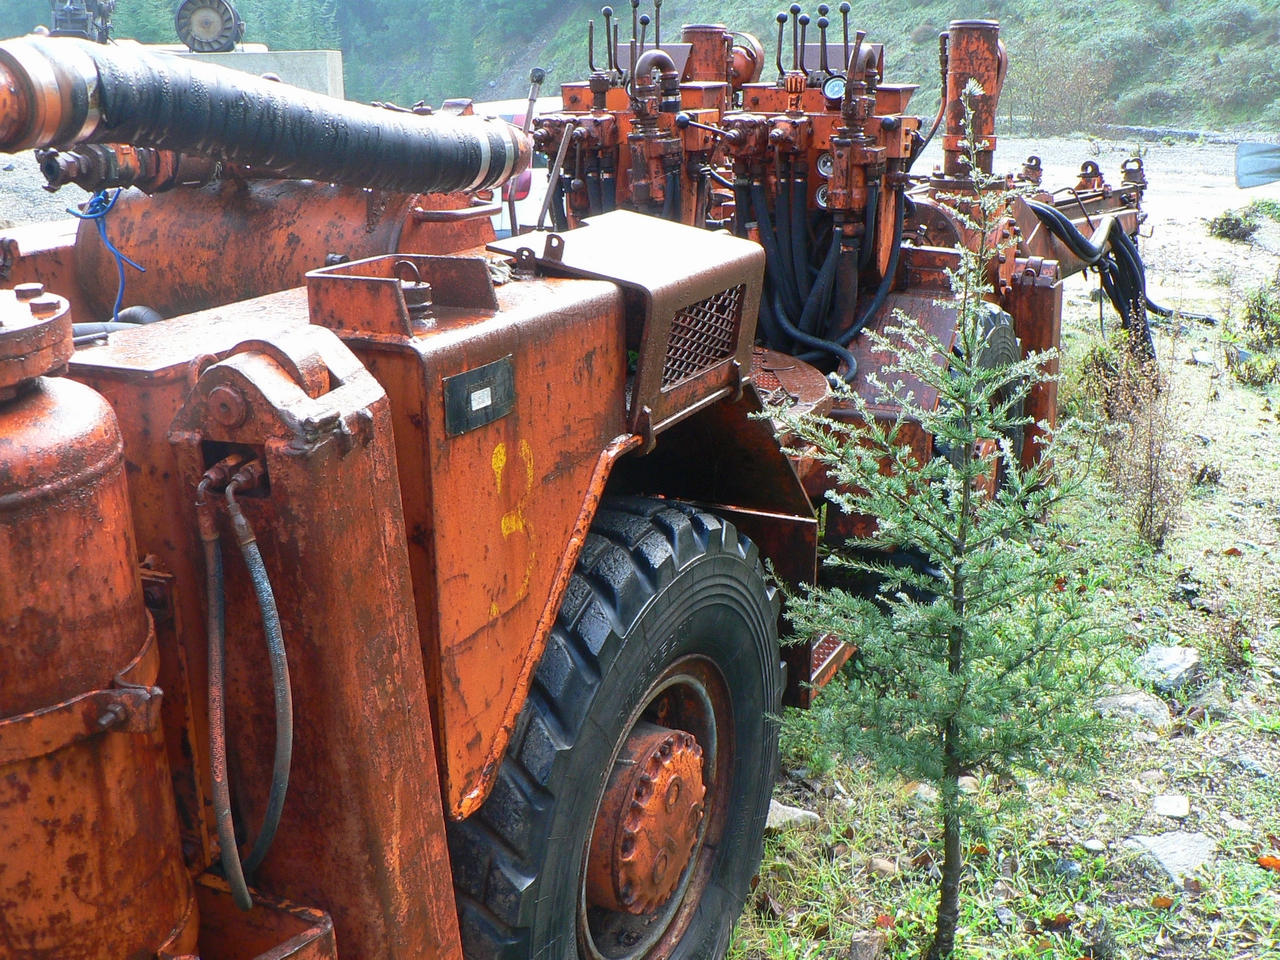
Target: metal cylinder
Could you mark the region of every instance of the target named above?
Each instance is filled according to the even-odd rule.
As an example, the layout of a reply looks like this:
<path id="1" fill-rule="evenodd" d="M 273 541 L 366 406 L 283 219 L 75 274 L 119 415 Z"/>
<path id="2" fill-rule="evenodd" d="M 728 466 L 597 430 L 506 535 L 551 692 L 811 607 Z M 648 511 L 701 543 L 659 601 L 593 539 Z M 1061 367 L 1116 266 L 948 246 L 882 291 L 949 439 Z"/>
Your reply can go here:
<path id="1" fill-rule="evenodd" d="M 38 375 L 65 364 L 71 334 L 66 300 L 46 295 L 22 300 L 11 291 L 0 291 L 0 397 L 0 480 L 0 899 L 5 957 L 21 960 L 50 957 L 95 960 L 194 951 L 197 922 L 191 887 L 181 856 L 177 822 L 160 720 L 159 659 L 138 573 L 120 436 L 114 414 L 103 397 L 80 383 Z M 18 353 L 41 337 L 49 341 L 37 354 Z"/>
<path id="2" fill-rule="evenodd" d="M 690 44 L 690 51 L 682 79 L 687 82 L 716 82 L 723 83 L 729 81 L 733 61 L 732 52 L 733 37 L 723 24 L 692 24 L 682 26 L 680 42 Z"/>
<path id="3" fill-rule="evenodd" d="M 131 47 L 95 44 L 64 38 L 25 37 L 0 44 L 0 152 L 106 142 L 177 151 L 249 165 L 266 165 L 284 176 L 408 193 L 451 192 L 495 187 L 523 171 L 529 164 L 531 144 L 527 136 L 505 121 L 478 117 L 428 116 L 355 104 L 195 60 L 149 54 Z"/>
<path id="4" fill-rule="evenodd" d="M 1007 57 L 999 37 L 999 22 L 983 20 L 952 21 L 949 30 L 944 143 L 944 172 L 951 177 L 968 177 L 969 165 L 962 142 L 971 136 L 978 145 L 977 157 L 981 171 L 990 175 L 995 142 L 995 126 L 999 97 L 1007 69 Z M 984 93 L 970 99 L 973 115 L 971 132 L 964 129 L 965 90 L 971 80 L 979 83 Z"/>

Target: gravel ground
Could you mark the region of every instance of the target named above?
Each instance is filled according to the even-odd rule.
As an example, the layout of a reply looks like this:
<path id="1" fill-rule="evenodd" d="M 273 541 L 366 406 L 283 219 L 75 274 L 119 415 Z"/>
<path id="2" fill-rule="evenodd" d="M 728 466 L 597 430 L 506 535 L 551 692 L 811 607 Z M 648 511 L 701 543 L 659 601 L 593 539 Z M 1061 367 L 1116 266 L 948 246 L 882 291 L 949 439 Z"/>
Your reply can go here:
<path id="1" fill-rule="evenodd" d="M 40 173 L 32 151 L 13 156 L 0 156 L 0 228 L 31 223 L 67 218 L 67 208 L 83 202 L 89 195 L 76 186 L 65 187 L 54 194 L 43 189 L 45 181 Z"/>

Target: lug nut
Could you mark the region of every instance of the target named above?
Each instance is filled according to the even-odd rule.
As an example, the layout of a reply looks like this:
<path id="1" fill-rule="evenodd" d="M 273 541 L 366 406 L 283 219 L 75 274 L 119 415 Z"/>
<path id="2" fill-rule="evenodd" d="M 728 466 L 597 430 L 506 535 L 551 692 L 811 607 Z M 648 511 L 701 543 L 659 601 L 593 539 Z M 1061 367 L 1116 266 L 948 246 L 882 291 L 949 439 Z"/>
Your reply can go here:
<path id="1" fill-rule="evenodd" d="M 29 301 L 41 296 L 44 292 L 44 288 L 43 284 L 36 282 L 22 283 L 15 286 L 14 291 L 18 300 L 23 301 Z"/>
<path id="2" fill-rule="evenodd" d="M 58 297 L 50 295 L 40 295 L 29 301 L 29 307 L 32 314 L 37 317 L 49 317 L 57 313 L 62 303 Z"/>

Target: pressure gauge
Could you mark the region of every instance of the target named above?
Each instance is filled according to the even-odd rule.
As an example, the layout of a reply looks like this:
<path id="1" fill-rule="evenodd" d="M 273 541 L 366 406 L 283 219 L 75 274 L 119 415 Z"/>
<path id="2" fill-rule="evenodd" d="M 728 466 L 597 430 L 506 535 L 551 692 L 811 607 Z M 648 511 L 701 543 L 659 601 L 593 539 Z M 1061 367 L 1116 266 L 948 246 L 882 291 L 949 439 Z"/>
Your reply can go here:
<path id="1" fill-rule="evenodd" d="M 843 99 L 846 87 L 846 81 L 844 77 L 838 75 L 829 77 L 822 85 L 822 93 L 826 100 L 831 101 L 839 101 Z"/>
<path id="2" fill-rule="evenodd" d="M 818 207 L 822 209 L 827 209 L 829 202 L 829 190 L 827 184 L 820 184 L 815 191 L 815 201 Z"/>
<path id="3" fill-rule="evenodd" d="M 831 152 L 825 152 L 817 157 L 816 170 L 819 175 L 824 178 L 829 178 L 833 172 L 834 164 L 834 160 Z"/>

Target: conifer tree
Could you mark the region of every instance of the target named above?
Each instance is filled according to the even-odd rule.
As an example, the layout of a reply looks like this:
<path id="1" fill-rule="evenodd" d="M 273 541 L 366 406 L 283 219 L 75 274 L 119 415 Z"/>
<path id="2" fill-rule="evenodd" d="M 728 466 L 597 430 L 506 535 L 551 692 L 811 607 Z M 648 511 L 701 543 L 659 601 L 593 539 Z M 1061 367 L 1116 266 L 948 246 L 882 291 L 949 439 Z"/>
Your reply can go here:
<path id="1" fill-rule="evenodd" d="M 935 929 L 923 955 L 930 960 L 949 957 L 955 948 L 963 867 L 963 838 L 977 813 L 959 789 L 960 777 L 981 772 L 1012 777 L 1027 773 L 1065 775 L 1087 768 L 1097 758 L 1101 723 L 1090 709 L 1107 649 L 1090 616 L 1086 552 L 1059 520 L 1062 508 L 1079 491 L 1089 464 L 1076 457 L 1043 457 L 1035 467 L 1022 467 L 1012 439 L 1026 424 L 1020 405 L 1032 385 L 1043 380 L 1044 353 L 996 367 L 983 361 L 984 340 L 991 325 L 989 267 L 998 252 L 991 239 L 1009 200 L 1006 183 L 981 173 L 975 144 L 968 145 L 974 192 L 951 198 L 975 236 L 983 238 L 975 251 L 962 250 L 951 274 L 957 322 L 956 344 L 941 342 L 901 312 L 883 333 L 867 332 L 886 367 L 867 374 L 879 397 L 902 411 L 893 422 L 878 421 L 866 401 L 846 390 L 845 397 L 858 415 L 857 425 L 820 418 L 787 418 L 797 453 L 819 460 L 839 486 L 828 497 L 842 512 L 878 518 L 873 533 L 832 552 L 825 561 L 847 586 L 814 588 L 792 600 L 788 612 L 799 637 L 829 632 L 857 646 L 857 657 L 819 701 L 816 727 L 848 753 L 867 755 L 888 771 L 936 784 L 944 854 Z M 920 425 L 947 453 L 921 463 L 900 437 L 911 422 Z M 965 92 L 966 104 L 982 91 L 973 83 Z M 937 405 L 924 405 L 919 398 L 937 392 Z"/>

